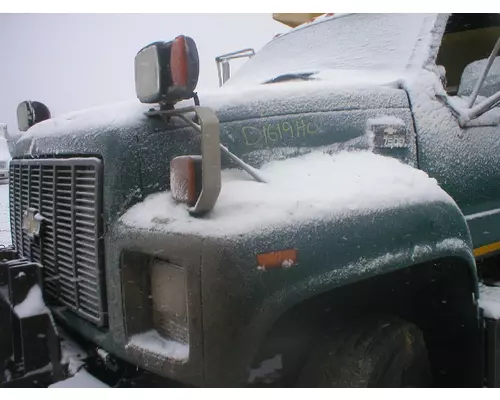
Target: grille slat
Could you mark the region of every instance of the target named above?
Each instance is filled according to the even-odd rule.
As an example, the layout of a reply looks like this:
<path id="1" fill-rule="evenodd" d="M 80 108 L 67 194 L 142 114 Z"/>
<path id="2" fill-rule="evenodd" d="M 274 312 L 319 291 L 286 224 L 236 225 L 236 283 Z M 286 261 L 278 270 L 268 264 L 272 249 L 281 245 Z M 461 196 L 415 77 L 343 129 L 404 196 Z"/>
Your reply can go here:
<path id="1" fill-rule="evenodd" d="M 101 161 L 95 158 L 77 159 L 33 159 L 12 160 L 10 164 L 10 185 L 9 192 L 12 241 L 20 255 L 43 265 L 44 291 L 46 298 L 55 304 L 65 306 L 82 317 L 100 326 L 106 324 L 106 313 L 104 297 L 102 254 L 102 225 L 100 221 L 102 210 L 100 199 L 102 191 Z M 23 229 L 23 219 L 27 208 L 32 208 L 43 217 L 40 237 L 32 240 Z"/>
<path id="2" fill-rule="evenodd" d="M 80 269 L 79 274 L 80 272 L 80 280 L 83 281 L 88 281 L 92 280 L 92 284 L 96 285 L 95 284 L 95 271 L 93 270 L 89 271 L 88 269 Z"/>

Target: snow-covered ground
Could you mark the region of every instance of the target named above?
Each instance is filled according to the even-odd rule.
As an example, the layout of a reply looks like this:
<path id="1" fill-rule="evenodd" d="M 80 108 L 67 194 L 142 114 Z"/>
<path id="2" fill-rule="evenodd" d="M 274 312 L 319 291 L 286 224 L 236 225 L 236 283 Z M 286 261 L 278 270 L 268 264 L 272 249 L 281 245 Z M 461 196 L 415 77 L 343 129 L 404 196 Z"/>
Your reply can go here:
<path id="1" fill-rule="evenodd" d="M 1 184 L 0 187 L 0 244 L 7 245 L 11 244 L 10 230 L 9 213 L 9 197 L 8 184 Z"/>
<path id="2" fill-rule="evenodd" d="M 109 386 L 100 381 L 91 375 L 85 370 L 82 369 L 78 372 L 72 377 L 49 386 L 51 388 L 109 388 Z"/>

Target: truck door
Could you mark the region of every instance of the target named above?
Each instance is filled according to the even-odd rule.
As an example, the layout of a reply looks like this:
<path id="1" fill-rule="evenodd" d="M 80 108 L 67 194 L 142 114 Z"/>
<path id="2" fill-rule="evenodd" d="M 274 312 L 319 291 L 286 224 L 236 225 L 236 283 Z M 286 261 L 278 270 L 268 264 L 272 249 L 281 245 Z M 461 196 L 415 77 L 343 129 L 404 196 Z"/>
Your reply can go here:
<path id="1" fill-rule="evenodd" d="M 419 161 L 420 168 L 436 179 L 439 183 L 455 200 L 466 217 L 471 232 L 475 256 L 483 256 L 500 250 L 500 106 L 498 105 L 464 126 L 449 106 L 453 102 L 466 109 L 475 85 L 500 35 L 500 20 L 498 14 L 456 14 L 450 18 L 437 55 L 436 65 L 444 67 L 446 74 L 446 81 L 443 85 L 447 92 L 446 101 L 438 96 L 415 96 L 411 98 L 417 132 Z M 475 103 L 500 91 L 500 57 L 497 56 Z"/>

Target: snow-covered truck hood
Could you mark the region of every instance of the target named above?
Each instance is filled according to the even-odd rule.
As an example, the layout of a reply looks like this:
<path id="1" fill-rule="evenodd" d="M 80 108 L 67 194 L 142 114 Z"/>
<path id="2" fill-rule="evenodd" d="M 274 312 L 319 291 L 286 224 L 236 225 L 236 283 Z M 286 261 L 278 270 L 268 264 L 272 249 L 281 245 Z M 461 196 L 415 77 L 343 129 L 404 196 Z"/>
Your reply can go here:
<path id="1" fill-rule="evenodd" d="M 355 110 L 378 110 L 408 108 L 409 106 L 405 92 L 399 88 L 399 84 L 394 75 L 382 75 L 376 80 L 366 78 L 352 82 L 339 79 L 331 80 L 320 80 L 248 86 L 241 88 L 222 88 L 217 91 L 198 94 L 202 105 L 215 109 L 222 123 L 231 121 L 273 116 Z M 59 149 L 50 147 L 53 152 L 66 152 L 64 142 L 70 138 L 92 135 L 101 135 L 114 131 L 118 133 L 126 133 L 127 128 L 148 123 L 148 118 L 143 114 L 153 106 L 134 101 L 121 103 L 72 112 L 65 115 L 42 122 L 31 128 L 18 140 L 16 156 L 29 155 L 29 151 L 36 155 L 38 149 L 45 143 L 44 139 L 58 137 Z M 175 107 L 192 106 L 192 101 L 182 101 Z"/>
<path id="2" fill-rule="evenodd" d="M 221 141 L 233 152 L 257 168 L 266 162 L 321 147 L 328 147 L 334 152 L 349 148 L 369 150 L 368 122 L 375 118 L 391 116 L 407 127 L 409 147 L 403 151 L 394 150 L 390 155 L 415 166 L 415 150 L 412 118 L 406 92 L 393 85 L 348 85 L 324 80 L 277 83 L 250 87 L 237 91 L 227 89 L 199 95 L 201 105 L 214 108 L 221 123 Z M 169 185 L 169 161 L 179 155 L 199 153 L 198 134 L 181 120 L 173 119 L 167 124 L 163 120 L 149 118 L 143 114 L 152 106 L 134 102 L 75 112 L 60 118 L 45 121 L 31 128 L 16 144 L 16 157 L 62 157 L 91 155 L 102 157 L 104 166 L 104 213 L 107 221 L 114 220 L 131 206 L 151 194 L 167 189 Z M 193 105 L 190 100 L 177 106 Z"/>

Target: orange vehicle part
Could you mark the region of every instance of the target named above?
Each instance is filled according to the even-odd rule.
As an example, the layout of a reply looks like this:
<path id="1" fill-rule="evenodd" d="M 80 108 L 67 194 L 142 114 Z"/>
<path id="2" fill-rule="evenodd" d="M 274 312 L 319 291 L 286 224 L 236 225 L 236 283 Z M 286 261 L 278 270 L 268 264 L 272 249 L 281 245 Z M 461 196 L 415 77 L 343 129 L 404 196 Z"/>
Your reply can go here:
<path id="1" fill-rule="evenodd" d="M 316 18 L 327 13 L 273 13 L 273 19 L 286 25 L 292 28 L 294 28 L 307 22 L 310 22 Z"/>

